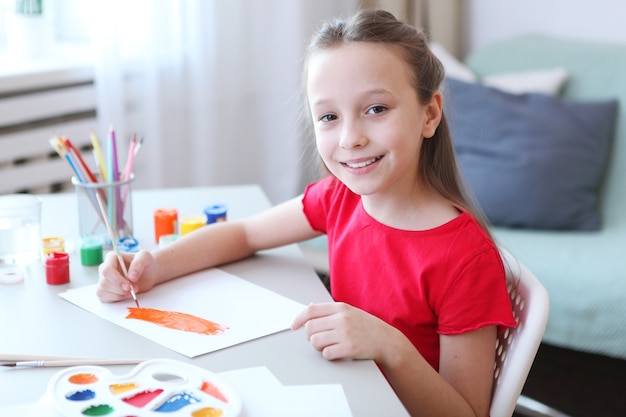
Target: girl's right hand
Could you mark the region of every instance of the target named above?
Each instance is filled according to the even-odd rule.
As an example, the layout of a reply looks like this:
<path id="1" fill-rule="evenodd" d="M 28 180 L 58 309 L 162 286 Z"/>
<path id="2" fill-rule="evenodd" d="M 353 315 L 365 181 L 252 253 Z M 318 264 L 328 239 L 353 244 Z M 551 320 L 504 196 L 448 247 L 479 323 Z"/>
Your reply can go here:
<path id="1" fill-rule="evenodd" d="M 99 267 L 99 278 L 98 287 L 96 293 L 101 302 L 115 302 L 131 298 L 130 288 L 131 282 L 136 292 L 138 293 L 150 290 L 155 284 L 154 274 L 147 273 L 155 266 L 155 261 L 152 255 L 149 251 L 143 250 L 135 254 L 122 254 L 125 263 L 128 271 L 128 282 L 124 277 L 117 257 L 114 252 L 109 252 L 106 256 L 104 261 Z"/>

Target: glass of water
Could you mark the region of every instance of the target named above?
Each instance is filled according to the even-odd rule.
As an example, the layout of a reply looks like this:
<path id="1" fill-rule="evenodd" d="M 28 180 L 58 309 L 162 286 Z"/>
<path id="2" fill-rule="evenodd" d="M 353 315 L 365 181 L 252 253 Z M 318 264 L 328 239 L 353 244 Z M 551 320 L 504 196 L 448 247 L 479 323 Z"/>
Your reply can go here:
<path id="1" fill-rule="evenodd" d="M 40 230 L 41 212 L 41 200 L 33 195 L 21 194 L 0 195 L 0 265 L 12 264 L 17 265 L 26 264 L 38 260 L 40 256 L 41 234 Z"/>

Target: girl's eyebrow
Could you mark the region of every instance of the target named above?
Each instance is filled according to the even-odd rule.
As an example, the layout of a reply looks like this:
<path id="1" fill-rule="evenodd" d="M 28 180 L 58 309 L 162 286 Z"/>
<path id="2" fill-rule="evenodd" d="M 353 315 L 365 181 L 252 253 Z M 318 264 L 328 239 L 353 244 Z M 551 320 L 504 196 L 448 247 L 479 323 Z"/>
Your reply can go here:
<path id="1" fill-rule="evenodd" d="M 365 91 L 362 96 L 389 96 L 393 94 L 388 90 L 384 88 L 373 88 L 373 89 Z"/>
<path id="2" fill-rule="evenodd" d="M 394 95 L 388 90 L 383 88 L 374 88 L 372 89 L 363 91 L 359 96 L 361 98 L 375 98 L 382 97 L 380 98 L 390 97 Z M 311 102 L 311 106 L 318 106 L 327 104 L 333 102 L 334 100 L 326 98 L 321 98 Z"/>

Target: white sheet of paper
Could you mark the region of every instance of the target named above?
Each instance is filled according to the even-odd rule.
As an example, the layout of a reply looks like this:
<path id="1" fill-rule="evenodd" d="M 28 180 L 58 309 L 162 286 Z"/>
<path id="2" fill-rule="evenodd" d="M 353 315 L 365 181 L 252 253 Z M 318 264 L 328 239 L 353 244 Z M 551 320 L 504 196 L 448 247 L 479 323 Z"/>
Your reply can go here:
<path id="1" fill-rule="evenodd" d="M 135 307 L 132 301 L 113 303 L 101 303 L 96 296 L 96 285 L 72 289 L 60 294 L 66 300 L 109 321 L 119 325 L 188 357 L 193 357 L 221 349 L 288 329 L 295 316 L 304 309 L 304 305 L 237 277 L 222 270 L 213 268 L 173 280 L 157 286 L 139 297 L 141 307 L 189 314 L 230 327 L 224 333 L 216 335 L 206 335 L 166 328 L 149 322 L 135 319 L 127 319 L 128 307 Z"/>
<path id="2" fill-rule="evenodd" d="M 299 385 L 283 386 L 266 367 L 256 367 L 219 373 L 220 377 L 226 381 L 241 397 L 243 407 L 240 417 L 290 417 L 294 416 L 305 417 L 353 417 L 344 392 L 340 384 Z"/>

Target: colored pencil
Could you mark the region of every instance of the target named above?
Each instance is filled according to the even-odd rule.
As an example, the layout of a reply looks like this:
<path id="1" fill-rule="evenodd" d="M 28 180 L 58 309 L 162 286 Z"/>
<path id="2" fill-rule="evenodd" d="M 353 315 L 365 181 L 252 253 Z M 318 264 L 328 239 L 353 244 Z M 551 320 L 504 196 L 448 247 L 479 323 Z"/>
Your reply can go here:
<path id="1" fill-rule="evenodd" d="M 92 182 L 99 182 L 88 166 L 85 162 L 80 153 L 73 145 L 69 138 L 62 138 L 62 139 L 70 153 L 74 155 L 79 164 L 86 176 Z"/>
<path id="2" fill-rule="evenodd" d="M 92 144 L 94 155 L 95 160 L 99 170 L 101 181 L 107 182 L 107 174 L 106 165 L 104 160 L 99 142 L 97 136 L 91 131 L 90 137 Z"/>
<path id="3" fill-rule="evenodd" d="M 108 183 L 112 183 L 116 182 L 114 158 L 115 151 L 113 129 L 110 128 L 107 145 L 107 161 Z M 107 188 L 108 202 L 107 210 L 108 220 L 110 223 L 113 230 L 117 230 L 117 220 L 114 187 L 111 186 Z"/>
<path id="4" fill-rule="evenodd" d="M 61 158 L 65 159 L 75 175 L 77 180 L 82 183 L 86 182 L 85 174 L 80 171 L 77 167 L 77 165 L 72 155 L 69 154 L 64 146 L 63 141 L 58 137 L 54 137 L 49 140 L 50 144 L 57 153 Z M 97 202 L 93 193 L 89 192 L 87 189 L 83 188 L 91 203 L 95 210 L 99 213 L 98 206 Z"/>
<path id="5" fill-rule="evenodd" d="M 136 134 L 133 134 L 129 145 L 129 149 L 123 178 L 125 182 L 129 181 L 132 171 L 134 161 L 135 151 L 137 144 Z M 124 210 L 129 188 L 129 184 L 126 184 L 123 190 L 122 199 L 122 211 Z"/>

